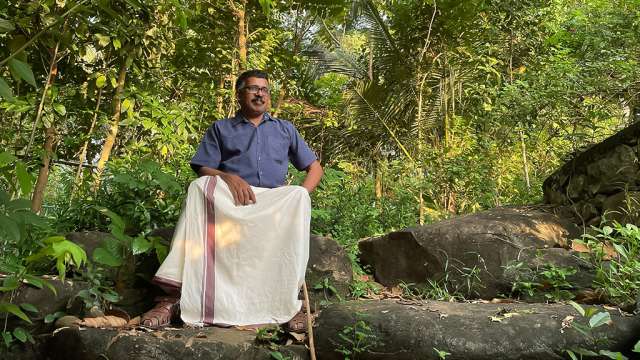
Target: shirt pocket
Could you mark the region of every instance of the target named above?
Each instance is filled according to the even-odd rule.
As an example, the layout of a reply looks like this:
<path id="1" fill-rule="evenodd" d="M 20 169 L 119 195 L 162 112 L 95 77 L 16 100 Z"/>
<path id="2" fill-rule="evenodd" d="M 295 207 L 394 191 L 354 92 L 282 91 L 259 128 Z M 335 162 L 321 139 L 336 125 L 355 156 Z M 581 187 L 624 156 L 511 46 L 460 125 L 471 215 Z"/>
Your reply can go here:
<path id="1" fill-rule="evenodd" d="M 240 156 L 244 154 L 248 149 L 249 143 L 247 137 L 240 136 L 234 135 L 221 135 L 220 138 L 221 142 L 220 146 L 222 159 L 224 160 Z"/>
<path id="2" fill-rule="evenodd" d="M 289 143 L 288 139 L 269 138 L 269 144 L 268 148 L 269 152 L 269 156 L 276 162 L 281 164 L 287 161 L 288 159 Z"/>

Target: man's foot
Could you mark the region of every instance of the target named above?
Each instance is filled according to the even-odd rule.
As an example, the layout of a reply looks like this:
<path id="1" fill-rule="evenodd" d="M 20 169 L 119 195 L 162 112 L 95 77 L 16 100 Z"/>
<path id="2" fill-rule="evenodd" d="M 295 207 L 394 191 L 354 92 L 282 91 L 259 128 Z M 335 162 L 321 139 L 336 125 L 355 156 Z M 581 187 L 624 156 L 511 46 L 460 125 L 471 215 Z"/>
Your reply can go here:
<path id="1" fill-rule="evenodd" d="M 308 329 L 307 322 L 307 314 L 304 310 L 300 310 L 292 319 L 287 322 L 285 327 L 287 331 L 297 333 L 306 333 Z"/>
<path id="2" fill-rule="evenodd" d="M 142 315 L 140 324 L 143 326 L 156 329 L 170 325 L 175 320 L 179 317 L 179 298 L 171 297 L 159 297 L 154 300 L 158 301 L 154 308 Z"/>

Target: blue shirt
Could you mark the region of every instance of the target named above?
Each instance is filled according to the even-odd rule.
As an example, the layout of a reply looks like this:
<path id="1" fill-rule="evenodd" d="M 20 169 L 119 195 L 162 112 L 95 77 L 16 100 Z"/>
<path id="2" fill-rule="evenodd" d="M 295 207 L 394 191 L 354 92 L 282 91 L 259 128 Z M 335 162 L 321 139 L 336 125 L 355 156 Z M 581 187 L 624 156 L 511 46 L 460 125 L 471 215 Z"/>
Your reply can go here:
<path id="1" fill-rule="evenodd" d="M 191 160 L 191 166 L 196 172 L 203 166 L 238 175 L 251 185 L 258 187 L 274 188 L 285 184 L 289 160 L 299 170 L 306 169 L 317 157 L 290 122 L 272 117 L 266 112 L 263 117 L 263 121 L 256 127 L 239 113 L 234 117 L 225 119 L 214 122 L 207 131 L 196 153 Z"/>

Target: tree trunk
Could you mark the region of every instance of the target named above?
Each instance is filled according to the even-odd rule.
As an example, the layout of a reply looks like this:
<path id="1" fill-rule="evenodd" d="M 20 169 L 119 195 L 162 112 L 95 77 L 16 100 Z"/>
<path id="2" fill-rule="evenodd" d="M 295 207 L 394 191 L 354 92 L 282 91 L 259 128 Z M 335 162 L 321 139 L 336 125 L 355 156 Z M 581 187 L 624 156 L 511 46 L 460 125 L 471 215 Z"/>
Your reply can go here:
<path id="1" fill-rule="evenodd" d="M 37 126 L 43 114 L 44 107 L 44 103 L 49 89 L 54 80 L 54 79 L 57 74 L 57 61 L 56 59 L 59 47 L 59 42 L 57 42 L 53 52 L 52 60 L 50 64 L 48 77 L 44 87 L 42 95 L 39 104 L 30 138 L 24 154 L 28 156 L 31 154 L 31 148 L 33 144 L 34 139 Z"/>
<path id="2" fill-rule="evenodd" d="M 519 131 L 520 135 L 521 148 L 523 160 L 523 170 L 526 184 L 527 190 L 530 190 L 530 181 L 528 169 L 528 164 L 526 147 L 523 129 Z"/>
<path id="3" fill-rule="evenodd" d="M 119 124 L 121 116 L 121 110 L 122 96 L 126 77 L 127 65 L 127 59 L 123 58 L 119 73 L 117 84 L 114 94 L 113 101 L 113 115 L 108 134 L 105 140 L 97 166 L 96 171 L 96 177 L 94 185 L 94 192 L 98 189 L 100 184 L 101 176 L 108 161 L 117 136 Z"/>
<path id="4" fill-rule="evenodd" d="M 97 119 L 101 102 L 102 87 L 98 91 L 96 102 L 96 106 L 94 112 L 93 119 L 87 134 L 87 139 L 84 143 L 80 153 L 79 160 L 78 168 L 76 174 L 74 182 L 74 187 L 70 196 L 70 201 L 71 201 L 81 182 L 81 176 L 84 163 L 86 159 L 87 150 L 89 141 L 91 140 L 91 136 L 93 132 Z"/>
<path id="5" fill-rule="evenodd" d="M 55 129 L 53 124 L 46 128 L 44 148 L 45 152 L 42 160 L 43 162 L 39 172 L 33 195 L 32 199 L 31 208 L 34 213 L 41 213 L 45 191 L 48 180 L 49 168 L 51 160 L 55 138 Z"/>
<path id="6" fill-rule="evenodd" d="M 239 8 L 237 7 L 235 8 L 235 12 L 238 22 L 238 43 L 239 65 L 239 72 L 245 71 L 247 68 L 247 47 L 246 32 L 245 21 L 246 0 L 242 0 Z"/>
<path id="7" fill-rule="evenodd" d="M 49 167 L 52 156 L 55 139 L 55 126 L 52 122 L 45 130 L 45 135 L 44 154 L 32 198 L 31 207 L 32 211 L 37 213 L 41 212 L 42 208 L 45 190 L 48 181 Z M 49 88 L 53 83 L 57 74 L 57 55 L 59 46 L 59 42 L 57 42 L 52 55 L 47 81 L 44 87 L 43 92 L 34 124 L 34 128 L 25 155 L 30 156 L 30 149 L 34 136 L 34 132 L 38 123 L 42 116 L 44 107 L 44 101 Z"/>

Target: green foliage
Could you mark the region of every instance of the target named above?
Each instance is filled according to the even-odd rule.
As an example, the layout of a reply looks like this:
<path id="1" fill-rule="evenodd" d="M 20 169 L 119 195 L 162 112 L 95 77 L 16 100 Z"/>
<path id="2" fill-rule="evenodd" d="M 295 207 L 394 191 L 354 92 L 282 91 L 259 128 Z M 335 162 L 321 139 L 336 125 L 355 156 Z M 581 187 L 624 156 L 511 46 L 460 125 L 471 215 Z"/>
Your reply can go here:
<path id="1" fill-rule="evenodd" d="M 505 273 L 508 273 L 512 279 L 512 285 L 511 296 L 518 296 L 525 295 L 529 297 L 533 297 L 538 294 L 543 294 L 546 299 L 552 301 L 560 301 L 573 299 L 575 296 L 571 291 L 574 287 L 567 279 L 567 277 L 575 274 L 577 269 L 570 267 L 559 267 L 552 264 L 547 264 L 534 269 L 530 268 L 523 262 L 514 261 L 505 267 Z"/>
<path id="2" fill-rule="evenodd" d="M 592 227 L 593 234 L 586 234 L 581 238 L 591 251 L 590 259 L 596 267 L 596 278 L 593 285 L 603 290 L 608 299 L 613 302 L 622 305 L 635 304 L 637 298 L 640 293 L 640 230 L 635 224 L 628 224 L 624 225 L 614 222 L 612 226 L 607 225 L 600 228 Z M 603 244 L 608 243 L 615 249 L 616 255 L 610 261 L 606 262 Z"/>
<path id="3" fill-rule="evenodd" d="M 356 318 L 354 324 L 345 326 L 337 335 L 340 341 L 336 345 L 335 350 L 343 355 L 345 360 L 352 360 L 357 359 L 359 355 L 378 345 L 379 340 L 378 337 L 368 323 L 363 318 L 365 315 L 361 313 L 356 313 Z"/>
<path id="4" fill-rule="evenodd" d="M 597 308 L 585 308 L 578 304 L 570 300 L 569 302 L 586 322 L 584 323 L 571 319 L 569 325 L 597 346 L 603 346 L 602 341 L 593 334 L 593 330 L 603 326 L 612 324 L 611 315 L 606 311 L 598 312 Z M 578 358 L 582 359 L 583 356 L 602 356 L 616 360 L 626 360 L 628 358 L 619 352 L 614 352 L 606 350 L 593 351 L 585 348 L 576 348 L 564 350 L 572 359 L 577 360 Z"/>

